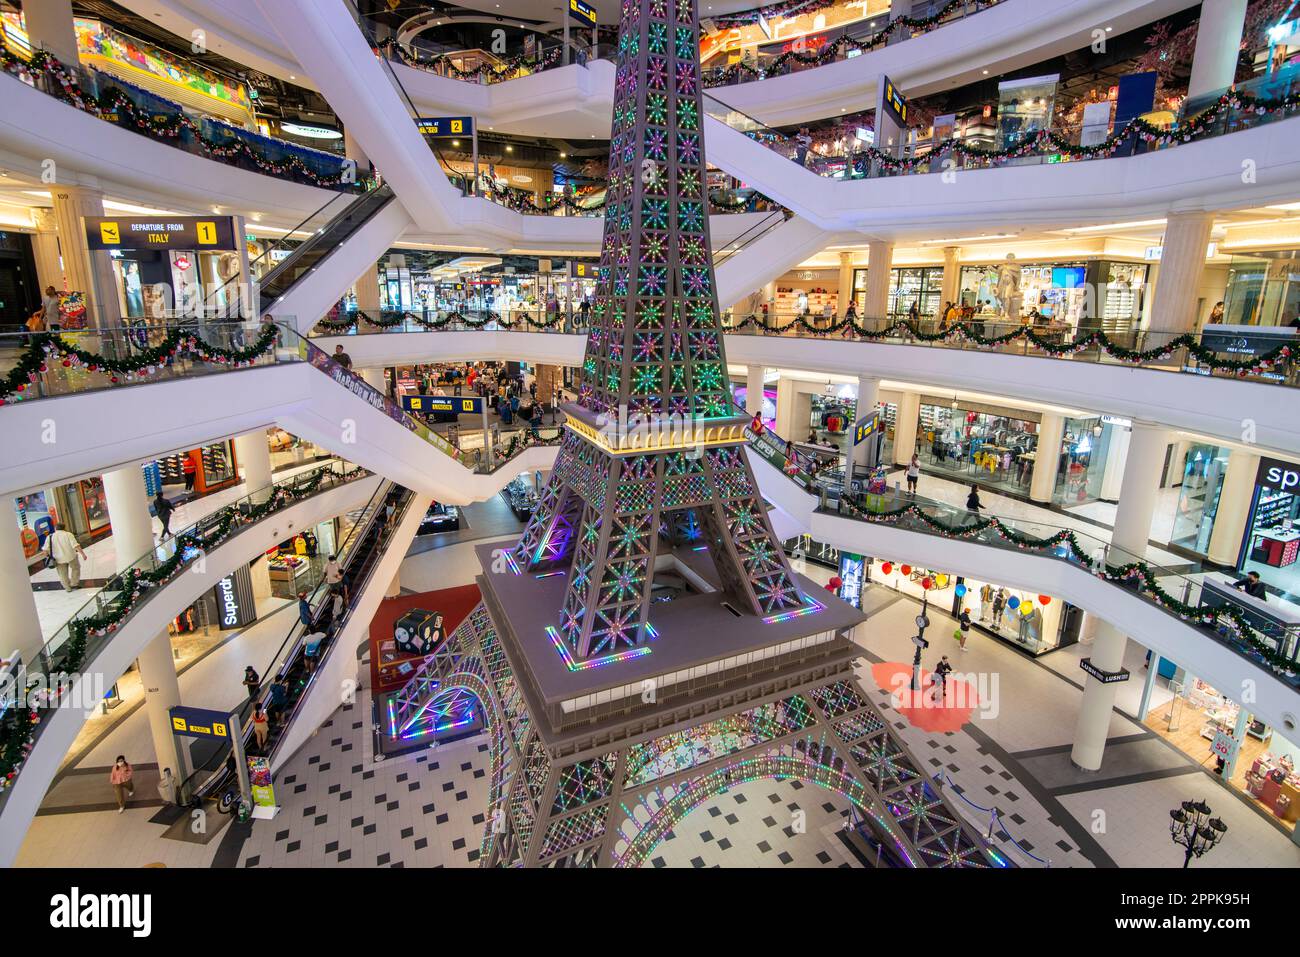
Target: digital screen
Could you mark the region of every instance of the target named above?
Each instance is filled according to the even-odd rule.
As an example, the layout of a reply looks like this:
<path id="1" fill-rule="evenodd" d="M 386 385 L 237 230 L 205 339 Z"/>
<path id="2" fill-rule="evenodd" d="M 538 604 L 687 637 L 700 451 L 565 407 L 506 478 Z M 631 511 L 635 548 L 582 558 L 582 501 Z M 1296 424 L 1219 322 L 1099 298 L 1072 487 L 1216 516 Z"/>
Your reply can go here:
<path id="1" fill-rule="evenodd" d="M 1085 281 L 1086 267 L 1052 267 L 1052 285 L 1061 288 L 1075 288 L 1081 286 Z"/>

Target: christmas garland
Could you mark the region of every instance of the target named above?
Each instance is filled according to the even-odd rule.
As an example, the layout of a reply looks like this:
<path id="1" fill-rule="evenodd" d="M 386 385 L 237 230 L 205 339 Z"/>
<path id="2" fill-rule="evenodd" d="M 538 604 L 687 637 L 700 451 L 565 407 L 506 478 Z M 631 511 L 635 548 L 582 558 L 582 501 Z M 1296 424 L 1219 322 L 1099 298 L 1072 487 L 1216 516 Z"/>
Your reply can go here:
<path id="1" fill-rule="evenodd" d="M 1133 350 L 1112 341 L 1109 335 L 1101 330 L 1090 331 L 1067 342 L 1052 342 L 1026 326 L 995 336 L 984 336 L 975 331 L 975 324 L 960 322 L 940 331 L 927 334 L 910 320 L 893 322 L 882 329 L 870 330 L 858 321 L 843 317 L 819 328 L 803 316 L 793 317 L 787 324 L 778 326 L 758 315 L 751 314 L 724 328 L 724 332 L 751 327 L 781 336 L 794 327 L 818 337 L 840 334 L 875 341 L 899 337 L 904 333 L 914 340 L 930 343 L 951 340 L 964 340 L 988 347 L 1002 346 L 1020 338 L 1056 359 L 1095 348 L 1120 361 L 1136 364 L 1169 359 L 1178 349 L 1184 349 L 1200 363 L 1216 371 L 1229 372 L 1241 376 L 1262 374 L 1289 362 L 1293 351 L 1289 344 L 1280 345 L 1263 354 L 1242 360 L 1224 359 L 1205 347 L 1194 334 L 1184 333 L 1157 347 L 1145 350 Z"/>
<path id="2" fill-rule="evenodd" d="M 943 140 L 927 155 L 898 158 L 871 146 L 859 154 L 877 162 L 885 172 L 912 172 L 920 168 L 928 170 L 936 157 L 947 154 L 989 162 L 1042 154 L 1058 154 L 1067 161 L 1110 156 L 1133 137 L 1157 149 L 1218 134 L 1216 128 L 1229 110 L 1244 111 L 1261 116 L 1294 109 L 1300 105 L 1300 89 L 1273 98 L 1257 97 L 1248 93 L 1229 90 L 1205 110 L 1176 128 L 1164 129 L 1140 117 L 1132 118 L 1121 128 L 1099 143 L 1088 146 L 1075 145 L 1051 129 L 1041 129 L 1014 146 L 998 149 L 984 149 L 953 138 Z M 752 132 L 746 135 L 761 141 L 759 134 Z"/>
<path id="3" fill-rule="evenodd" d="M 207 527 L 203 532 L 183 532 L 175 538 L 173 555 L 148 571 L 132 566 L 111 584 L 121 592 L 96 613 L 71 619 L 66 625 L 68 636 L 49 666 L 49 675 L 77 673 L 84 663 L 90 638 L 111 635 L 136 608 L 149 591 L 169 583 L 194 559 L 217 547 L 239 528 L 258 522 L 273 512 L 317 493 L 327 476 L 334 477 L 339 485 L 369 474 L 360 466 L 340 474 L 326 467 L 318 470 L 307 480 L 296 479 L 274 487 L 270 498 L 243 511 L 235 504 L 226 506 L 204 520 Z M 9 787 L 32 746 L 35 725 L 40 722 L 40 712 L 24 707 L 17 712 L 14 724 L 6 728 L 0 748 L 0 790 Z M 18 689 L 19 696 L 25 697 L 26 689 Z M 56 699 L 50 707 L 59 706 Z"/>
<path id="4" fill-rule="evenodd" d="M 586 206 L 566 193 L 542 193 L 540 203 L 529 194 L 515 189 L 490 184 L 481 193 L 483 197 L 518 212 L 529 214 L 549 215 L 562 208 L 576 215 L 601 215 L 606 207 L 606 199 Z M 710 210 L 716 213 L 735 213 L 743 210 L 752 211 L 761 204 L 775 205 L 771 199 L 757 192 L 748 197 L 734 202 L 726 201 L 709 196 Z"/>
<path id="5" fill-rule="evenodd" d="M 176 358 L 183 355 L 236 368 L 253 365 L 255 360 L 273 351 L 279 327 L 267 327 L 251 345 L 240 349 L 230 349 L 201 342 L 195 330 L 174 328 L 167 330 L 159 344 L 145 348 L 126 358 L 115 358 L 87 351 L 66 341 L 58 332 L 33 334 L 26 349 L 0 385 L 0 406 L 27 398 L 28 388 L 57 360 L 64 366 L 108 375 L 111 383 L 117 383 L 124 377 L 128 382 L 151 375 L 159 368 L 172 364 Z"/>
<path id="6" fill-rule="evenodd" d="M 547 70 L 561 62 L 562 48 L 556 47 L 544 53 L 541 58 L 531 60 L 523 55 L 516 56 L 497 64 L 485 63 L 468 70 L 459 69 L 451 61 L 452 54 L 424 57 L 403 47 L 396 39 L 391 37 L 379 44 L 379 51 L 391 58 L 394 51 L 397 59 L 405 65 L 425 71 L 434 72 L 462 80 L 485 81 L 490 84 Z"/>
<path id="7" fill-rule="evenodd" d="M 1106 581 L 1132 588 L 1162 608 L 1171 611 L 1181 619 L 1208 628 L 1232 628 L 1251 652 L 1272 669 L 1291 675 L 1292 664 L 1278 648 L 1273 648 L 1236 607 L 1209 608 L 1193 606 L 1172 595 L 1159 584 L 1156 570 L 1144 561 L 1136 560 L 1113 566 L 1088 554 L 1073 531 L 1063 529 L 1043 539 L 1019 532 L 996 517 L 977 517 L 970 523 L 951 524 L 926 513 L 922 505 L 912 504 L 896 509 L 861 507 L 846 496 L 841 499 L 853 516 L 867 521 L 897 524 L 904 517 L 914 518 L 929 529 L 945 537 L 971 539 L 989 530 L 1021 550 L 1056 553 Z"/>
<path id="8" fill-rule="evenodd" d="M 390 329 L 408 321 L 430 331 L 440 331 L 456 324 L 476 330 L 495 324 L 503 329 L 527 328 L 556 329 L 566 324 L 566 317 L 559 313 L 545 317 L 540 315 L 536 318 L 508 319 L 495 312 L 483 312 L 480 317 L 473 317 L 459 311 L 452 311 L 439 318 L 429 318 L 413 312 L 397 312 L 374 314 L 358 311 L 349 311 L 336 319 L 322 318 L 317 325 L 329 334 L 343 334 L 363 321 L 368 325 L 383 329 Z"/>
<path id="9" fill-rule="evenodd" d="M 230 164 L 243 160 L 254 166 L 259 172 L 280 177 L 295 177 L 317 187 L 351 189 L 364 185 L 345 178 L 355 171 L 345 163 L 337 174 L 321 175 L 296 156 L 290 156 L 282 160 L 268 160 L 245 141 L 224 142 L 205 136 L 199 125 L 184 112 L 158 116 L 138 107 L 122 89 L 112 86 L 100 94 L 89 94 L 59 60 L 44 50 L 37 50 L 26 64 L 8 49 L 0 47 L 0 63 L 6 71 L 16 75 L 24 69 L 49 78 L 47 87 L 56 98 L 78 109 L 104 119 L 112 115 L 120 116 L 126 125 L 159 141 L 177 140 L 187 131 L 207 156 Z"/>
<path id="10" fill-rule="evenodd" d="M 956 9 L 973 5 L 975 13 L 997 4 L 1001 0 L 951 0 L 928 17 L 903 16 L 893 20 L 879 32 L 862 41 L 844 34 L 815 52 L 788 51 L 777 56 L 768 64 L 760 68 L 742 61 L 724 68 L 706 71 L 706 86 L 711 87 L 788 73 L 796 63 L 801 66 L 821 66 L 844 58 L 849 50 L 857 54 L 870 51 L 886 44 L 897 30 L 905 28 L 917 35 L 935 28 Z M 775 14 L 766 11 L 774 8 L 762 8 L 745 14 L 716 18 L 719 29 L 729 29 L 757 22 L 759 14 L 769 19 Z M 813 0 L 818 5 L 794 11 L 794 15 L 810 12 L 832 5 L 835 0 Z M 794 0 L 785 7 L 805 7 L 810 0 Z"/>

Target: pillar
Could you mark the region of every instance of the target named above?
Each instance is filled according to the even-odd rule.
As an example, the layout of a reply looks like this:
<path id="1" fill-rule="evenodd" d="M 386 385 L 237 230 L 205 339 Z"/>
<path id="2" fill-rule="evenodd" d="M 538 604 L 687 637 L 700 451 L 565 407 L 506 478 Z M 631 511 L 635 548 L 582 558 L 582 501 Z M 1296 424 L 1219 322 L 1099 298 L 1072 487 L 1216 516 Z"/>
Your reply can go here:
<path id="1" fill-rule="evenodd" d="M 354 289 L 357 311 L 377 317 L 381 309 L 378 263 L 371 263 L 354 282 Z M 357 330 L 358 334 L 365 334 L 383 332 L 380 328 L 362 321 L 358 323 Z"/>
<path id="2" fill-rule="evenodd" d="M 269 566 L 265 556 L 261 556 L 250 565 L 250 576 L 253 594 L 255 599 L 268 599 L 272 597 L 272 587 L 269 572 Z"/>
<path id="3" fill-rule="evenodd" d="M 861 420 L 877 407 L 880 380 L 876 378 L 858 376 L 857 388 L 856 420 Z M 856 466 L 864 467 L 868 466 L 868 452 L 878 440 L 878 436 L 874 435 L 867 440 L 852 446 L 851 458 Z"/>
<path id="4" fill-rule="evenodd" d="M 1129 451 L 1112 536 L 1110 563 L 1117 564 L 1130 560 L 1129 556 L 1145 556 L 1164 458 L 1171 437 L 1167 431 L 1151 424 L 1134 422 Z M 1105 684 L 1087 675 L 1071 755 L 1072 764 L 1084 771 L 1100 770 L 1117 688 L 1117 684 Z M 1104 672 L 1117 672 L 1123 667 L 1127 638 L 1109 622 L 1103 620 L 1099 625 L 1090 656 L 1093 665 Z"/>
<path id="5" fill-rule="evenodd" d="M 1099 498 L 1104 501 L 1115 502 L 1119 500 L 1131 437 L 1130 429 L 1112 425 L 1110 433 Z"/>
<path id="6" fill-rule="evenodd" d="M 895 464 L 906 466 L 910 463 L 911 457 L 916 451 L 920 404 L 920 393 L 903 391 L 898 401 L 893 452 Z"/>
<path id="7" fill-rule="evenodd" d="M 1035 502 L 1050 503 L 1053 499 L 1059 466 L 1061 447 L 1064 435 L 1065 423 L 1064 417 L 1058 414 L 1043 412 L 1038 432 L 1038 439 L 1030 486 L 1030 499 Z"/>
<path id="8" fill-rule="evenodd" d="M 121 325 L 121 311 L 109 253 L 102 251 L 90 252 L 86 239 L 83 217 L 104 216 L 103 193 L 94 187 L 54 185 L 51 189 L 63 267 L 68 289 L 85 293 L 93 325 L 101 327 Z"/>
<path id="9" fill-rule="evenodd" d="M 1160 266 L 1159 280 L 1154 289 L 1149 332 L 1179 334 L 1193 330 L 1195 323 L 1195 307 L 1198 295 L 1214 218 L 1212 213 L 1200 211 L 1170 213 L 1166 224 Z"/>
<path id="10" fill-rule="evenodd" d="M 864 292 L 864 304 L 862 315 L 864 319 L 883 319 L 887 316 L 891 275 L 892 257 L 894 246 L 892 242 L 873 240 L 869 243 L 869 259 Z"/>
<path id="11" fill-rule="evenodd" d="M 272 466 L 269 446 L 265 430 L 259 429 L 237 436 L 234 441 L 234 450 L 236 462 L 243 467 L 244 483 L 244 493 L 251 496 L 253 502 L 260 503 L 269 498 L 272 481 Z"/>
<path id="12" fill-rule="evenodd" d="M 1202 0 L 1196 41 L 1188 90 L 1188 99 L 1192 100 L 1205 94 L 1223 90 L 1234 82 L 1248 0 Z"/>
<path id="13" fill-rule="evenodd" d="M 63 63 L 74 67 L 80 64 L 73 22 L 72 0 L 40 0 L 22 4 L 25 26 L 31 43 L 48 51 Z"/>
<path id="14" fill-rule="evenodd" d="M 160 772 L 169 767 L 178 781 L 182 780 L 189 774 L 184 759 L 178 757 L 177 741 L 172 731 L 169 709 L 181 704 L 178 679 L 169 636 L 165 629 L 147 645 L 136 660 L 144 695 L 144 705 L 149 722 L 155 757 Z M 132 764 L 143 763 L 139 757 L 129 754 L 125 756 Z M 142 794 L 144 798 L 154 797 L 150 794 Z"/>
<path id="15" fill-rule="evenodd" d="M 760 413 L 762 408 L 763 387 L 765 371 L 764 366 L 746 366 L 746 393 L 745 412 L 752 417 Z"/>
<path id="16" fill-rule="evenodd" d="M 1238 448 L 1231 451 L 1218 498 L 1207 554 L 1210 561 L 1216 564 L 1235 568 L 1249 515 L 1259 463 L 1259 455 Z"/>
<path id="17" fill-rule="evenodd" d="M 33 208 L 31 212 L 32 222 L 35 231 L 32 236 L 32 247 L 38 281 L 42 298 L 47 287 L 53 286 L 58 290 L 65 289 L 64 276 L 60 256 L 56 221 L 53 210 L 48 208 Z"/>
<path id="18" fill-rule="evenodd" d="M 4 609 L 6 632 L 0 654 L 6 656 L 16 649 L 29 669 L 35 667 L 44 642 L 39 616 L 32 589 L 27 560 L 24 554 L 16 522 L 6 537 L 10 544 L 0 543 L 0 608 Z"/>
<path id="19" fill-rule="evenodd" d="M 139 463 L 132 462 L 114 471 L 105 473 L 102 477 L 114 543 L 117 571 L 122 571 L 152 551 L 154 547 L 153 520 L 149 511 L 149 498 Z"/>
<path id="20" fill-rule="evenodd" d="M 837 313 L 841 318 L 845 315 L 853 297 L 853 280 L 854 268 L 852 252 L 845 251 L 840 253 L 840 260 L 838 277 L 837 300 Z"/>
<path id="21" fill-rule="evenodd" d="M 366 152 L 359 142 L 353 136 L 345 127 L 344 132 L 344 142 L 345 158 L 356 163 L 356 172 L 358 180 L 365 178 L 372 172 L 372 164 Z"/>
<path id="22" fill-rule="evenodd" d="M 941 303 L 953 302 L 958 303 L 960 294 L 960 264 L 958 258 L 959 247 L 950 246 L 943 249 L 944 261 L 941 283 Z"/>
<path id="23" fill-rule="evenodd" d="M 797 380 L 783 376 L 778 379 L 777 388 L 777 410 L 775 431 L 780 437 L 792 442 L 801 442 L 807 439 L 811 417 L 811 394 L 797 390 Z"/>

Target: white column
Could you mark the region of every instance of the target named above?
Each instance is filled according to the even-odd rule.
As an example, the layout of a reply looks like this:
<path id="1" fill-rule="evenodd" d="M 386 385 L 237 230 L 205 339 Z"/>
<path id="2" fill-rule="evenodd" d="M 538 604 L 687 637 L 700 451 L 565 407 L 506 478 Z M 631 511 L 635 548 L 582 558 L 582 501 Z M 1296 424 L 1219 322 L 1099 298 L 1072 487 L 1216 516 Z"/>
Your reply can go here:
<path id="1" fill-rule="evenodd" d="M 904 391 L 900 393 L 897 409 L 893 454 L 895 464 L 908 465 L 916 449 L 920 404 L 920 393 Z"/>
<path id="2" fill-rule="evenodd" d="M 373 263 L 355 280 L 354 287 L 357 310 L 376 317 L 381 310 L 378 263 Z M 357 328 L 358 335 L 382 332 L 380 328 L 364 322 L 359 322 Z"/>
<path id="3" fill-rule="evenodd" d="M 765 371 L 763 366 L 748 366 L 746 374 L 746 412 L 751 416 L 759 414 L 762 408 L 764 375 Z"/>
<path id="4" fill-rule="evenodd" d="M 121 311 L 111 263 L 107 252 L 89 250 L 85 234 L 84 217 L 104 216 L 103 195 L 100 190 L 86 186 L 75 187 L 58 185 L 51 189 L 64 273 L 68 289 L 86 293 L 94 326 L 116 326 L 121 324 Z"/>
<path id="5" fill-rule="evenodd" d="M 1235 567 L 1246 527 L 1259 464 L 1259 455 L 1235 448 L 1230 454 L 1217 505 L 1207 553 L 1210 561 L 1220 565 Z"/>
<path id="6" fill-rule="evenodd" d="M 149 500 L 142 471 L 138 463 L 130 463 L 119 469 L 106 473 L 102 477 L 112 531 L 117 571 L 122 571 L 154 549 L 153 520 L 149 512 Z"/>
<path id="7" fill-rule="evenodd" d="M 8 545 L 0 545 L 0 607 L 3 611 L 6 631 L 0 655 L 7 655 L 17 648 L 28 668 L 34 668 L 44 641 L 37 608 L 32 590 L 27 560 L 24 554 L 16 521 L 14 526 L 9 526 Z"/>
<path id="8" fill-rule="evenodd" d="M 853 276 L 854 272 L 853 253 L 848 251 L 840 252 L 840 261 L 838 277 L 837 300 L 837 315 L 843 317 L 852 301 L 853 295 Z"/>
<path id="9" fill-rule="evenodd" d="M 272 587 L 269 574 L 269 566 L 264 556 L 260 556 L 250 567 L 250 576 L 254 599 L 264 599 L 272 597 Z"/>
<path id="10" fill-rule="evenodd" d="M 1248 0 L 1202 0 L 1196 41 L 1188 90 L 1189 99 L 1224 89 L 1234 82 Z"/>
<path id="11" fill-rule="evenodd" d="M 345 158 L 354 161 L 357 167 L 357 176 L 358 180 L 365 178 L 371 172 L 371 162 L 363 147 L 346 128 L 344 134 Z"/>
<path id="12" fill-rule="evenodd" d="M 1063 440 L 1065 425 L 1064 417 L 1058 414 L 1043 412 L 1040 424 L 1030 487 L 1030 500 L 1036 502 L 1048 503 L 1052 502 L 1059 467 L 1061 446 Z"/>
<path id="13" fill-rule="evenodd" d="M 236 461 L 243 469 L 245 494 L 251 495 L 254 502 L 259 503 L 270 497 L 270 487 L 272 483 L 272 466 L 269 446 L 265 430 L 259 429 L 237 436 L 234 440 L 234 450 Z"/>
<path id="14" fill-rule="evenodd" d="M 959 248 L 954 246 L 944 247 L 944 263 L 941 284 L 941 303 L 952 302 L 957 304 L 960 294 L 960 264 L 958 258 Z"/>
<path id="15" fill-rule="evenodd" d="M 1110 562 L 1115 565 L 1130 560 L 1129 556 L 1145 556 L 1164 458 L 1171 437 L 1167 431 L 1151 424 L 1134 422 L 1127 462 L 1113 530 Z M 1071 755 L 1072 762 L 1082 770 L 1093 771 L 1100 769 L 1117 688 L 1117 684 L 1105 684 L 1087 675 Z M 1104 672 L 1118 672 L 1123 666 L 1127 637 L 1110 623 L 1102 620 L 1099 624 L 1090 657 L 1093 665 Z"/>
<path id="16" fill-rule="evenodd" d="M 859 376 L 857 386 L 857 397 L 856 420 L 860 420 L 877 407 L 880 380 L 872 377 Z M 855 465 L 866 467 L 868 451 L 878 439 L 874 435 L 869 439 L 859 444 L 852 446 L 852 460 Z"/>
<path id="17" fill-rule="evenodd" d="M 796 380 L 783 376 L 778 379 L 777 390 L 777 400 L 776 433 L 781 437 L 792 442 L 801 442 L 807 439 L 811 416 L 811 397 L 809 393 L 798 391 Z"/>
<path id="18" fill-rule="evenodd" d="M 155 757 L 160 772 L 169 767 L 178 781 L 184 779 L 188 772 L 183 758 L 178 761 L 176 739 L 172 731 L 169 710 L 181 704 L 178 679 L 169 635 L 165 630 L 148 644 L 136 660 L 144 693 L 144 705 L 149 722 Z M 126 754 L 129 763 L 145 763 L 139 756 Z"/>
<path id="19" fill-rule="evenodd" d="M 884 319 L 888 312 L 888 301 L 894 243 L 885 241 L 873 240 L 869 244 L 869 259 L 864 292 L 864 307 L 862 311 L 863 318 Z"/>
<path id="20" fill-rule="evenodd" d="M 32 246 L 38 280 L 42 297 L 46 288 L 53 285 L 58 291 L 64 289 L 64 277 L 60 256 L 56 221 L 52 208 L 33 208 L 31 212 L 32 224 L 35 230 L 32 236 Z"/>
<path id="21" fill-rule="evenodd" d="M 30 41 L 35 45 L 48 51 L 65 64 L 74 67 L 80 64 L 73 22 L 72 0 L 38 0 L 22 4 L 25 25 Z"/>
<path id="22" fill-rule="evenodd" d="M 1195 307 L 1205 265 L 1206 255 L 1214 220 L 1213 213 L 1200 211 L 1170 213 L 1167 219 L 1160 263 L 1159 279 L 1154 289 L 1149 332 L 1181 334 L 1192 330 L 1195 323 Z"/>

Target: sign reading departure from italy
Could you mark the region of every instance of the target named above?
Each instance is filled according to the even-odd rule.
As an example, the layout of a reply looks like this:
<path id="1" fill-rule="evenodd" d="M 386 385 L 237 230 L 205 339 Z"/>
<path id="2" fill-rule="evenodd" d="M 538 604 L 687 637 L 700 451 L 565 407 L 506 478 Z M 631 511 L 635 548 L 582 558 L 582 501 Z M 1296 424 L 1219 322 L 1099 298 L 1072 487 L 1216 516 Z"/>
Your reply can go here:
<path id="1" fill-rule="evenodd" d="M 588 26 L 595 26 L 597 21 L 597 15 L 594 8 L 581 0 L 569 0 L 569 15 L 575 20 Z"/>
<path id="2" fill-rule="evenodd" d="M 482 397 L 456 396 L 405 395 L 401 397 L 403 410 L 424 413 L 445 413 L 468 414 L 482 412 Z"/>
<path id="3" fill-rule="evenodd" d="M 85 217 L 88 244 L 91 249 L 104 250 L 177 249 L 190 250 L 238 250 L 237 236 L 232 217 Z"/>
<path id="4" fill-rule="evenodd" d="M 417 128 L 422 135 L 438 138 L 469 136 L 473 133 L 473 117 L 421 117 L 416 119 Z"/>

